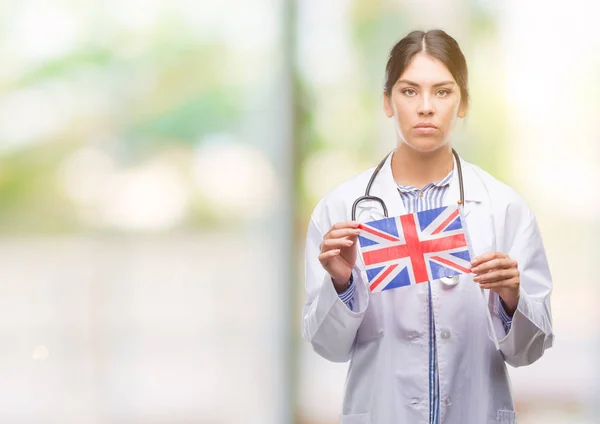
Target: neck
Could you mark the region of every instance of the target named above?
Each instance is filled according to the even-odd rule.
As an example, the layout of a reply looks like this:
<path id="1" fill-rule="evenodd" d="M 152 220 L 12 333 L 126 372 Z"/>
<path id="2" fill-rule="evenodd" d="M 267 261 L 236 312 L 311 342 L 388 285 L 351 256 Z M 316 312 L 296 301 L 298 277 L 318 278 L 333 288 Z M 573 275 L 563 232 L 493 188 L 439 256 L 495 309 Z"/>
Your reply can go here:
<path id="1" fill-rule="evenodd" d="M 439 181 L 448 175 L 454 166 L 452 151 L 450 145 L 445 146 L 432 152 L 423 153 L 415 150 L 402 142 L 393 154 L 391 165 L 394 179 L 398 185 L 416 187 L 420 189 L 430 183 Z"/>

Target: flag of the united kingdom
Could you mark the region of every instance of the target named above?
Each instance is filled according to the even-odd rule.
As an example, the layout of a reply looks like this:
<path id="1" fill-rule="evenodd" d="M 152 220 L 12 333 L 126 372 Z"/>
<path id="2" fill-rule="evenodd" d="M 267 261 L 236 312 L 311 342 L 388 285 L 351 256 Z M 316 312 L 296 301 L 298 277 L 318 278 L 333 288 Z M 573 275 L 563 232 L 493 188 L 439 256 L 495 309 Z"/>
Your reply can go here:
<path id="1" fill-rule="evenodd" d="M 359 236 L 360 250 L 365 265 L 371 292 L 377 292 L 434 280 L 470 272 L 470 254 L 465 230 L 459 208 L 454 205 L 360 224 L 361 232 Z"/>

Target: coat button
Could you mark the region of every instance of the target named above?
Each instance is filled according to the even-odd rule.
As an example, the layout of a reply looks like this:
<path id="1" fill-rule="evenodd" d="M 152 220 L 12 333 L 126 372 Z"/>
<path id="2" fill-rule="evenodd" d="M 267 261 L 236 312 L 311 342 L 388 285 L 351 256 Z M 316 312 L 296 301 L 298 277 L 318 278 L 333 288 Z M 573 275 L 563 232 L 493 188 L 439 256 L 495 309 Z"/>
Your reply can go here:
<path id="1" fill-rule="evenodd" d="M 420 399 L 418 398 L 413 398 L 412 400 L 411 398 L 410 404 L 413 406 L 415 406 L 419 404 L 420 403 Z"/>
<path id="2" fill-rule="evenodd" d="M 415 340 L 420 338 L 420 333 L 416 331 L 411 331 L 408 336 L 409 339 L 411 340 Z"/>
<path id="3" fill-rule="evenodd" d="M 441 332 L 441 338 L 447 340 L 445 339 L 449 339 L 451 336 L 451 334 L 449 330 L 445 329 L 444 328 Z"/>
<path id="4" fill-rule="evenodd" d="M 446 397 L 443 401 L 443 405 L 447 407 L 451 405 L 451 401 L 449 397 Z"/>

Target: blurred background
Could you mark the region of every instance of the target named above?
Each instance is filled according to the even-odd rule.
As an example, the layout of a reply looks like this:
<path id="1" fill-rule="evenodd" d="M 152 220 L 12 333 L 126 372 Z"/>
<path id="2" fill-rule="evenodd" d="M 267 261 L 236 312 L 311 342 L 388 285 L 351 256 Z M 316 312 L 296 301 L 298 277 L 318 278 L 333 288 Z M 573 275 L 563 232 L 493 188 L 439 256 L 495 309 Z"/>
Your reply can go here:
<path id="1" fill-rule="evenodd" d="M 385 65 L 390 47 L 412 29 L 443 28 L 458 40 L 469 62 L 472 103 L 468 117 L 459 126 L 452 142 L 460 153 L 518 190 L 537 213 L 556 285 L 552 299 L 556 344 L 536 365 L 510 370 L 521 423 L 598 423 L 599 286 L 597 280 L 599 219 L 600 101 L 600 29 L 594 4 L 581 0 L 567 2 L 467 0 L 420 1 L 314 0 L 128 0 L 24 0 L 0 3 L 0 423 L 265 424 L 334 424 L 340 410 L 346 364 L 330 364 L 316 355 L 300 337 L 300 311 L 303 301 L 303 245 L 308 219 L 319 198 L 342 181 L 377 163 L 396 144 L 393 128 L 381 109 Z"/>

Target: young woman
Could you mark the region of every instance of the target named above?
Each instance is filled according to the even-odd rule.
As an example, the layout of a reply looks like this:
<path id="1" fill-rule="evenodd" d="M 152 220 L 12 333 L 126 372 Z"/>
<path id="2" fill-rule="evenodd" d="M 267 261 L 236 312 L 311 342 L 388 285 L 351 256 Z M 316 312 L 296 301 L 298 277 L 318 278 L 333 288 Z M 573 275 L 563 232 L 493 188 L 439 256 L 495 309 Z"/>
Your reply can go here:
<path id="1" fill-rule="evenodd" d="M 431 423 L 466 424 L 517 423 L 506 363 L 516 367 L 530 364 L 540 358 L 553 341 L 550 306 L 551 278 L 544 249 L 534 214 L 516 192 L 478 167 L 459 158 L 451 148 L 451 135 L 457 119 L 465 116 L 468 105 L 467 68 L 465 59 L 456 41 L 442 30 L 414 31 L 393 46 L 386 68 L 386 82 L 383 95 L 385 112 L 397 128 L 397 146 L 376 171 L 371 169 L 342 184 L 324 197 L 317 205 L 310 220 L 306 243 L 306 282 L 307 299 L 303 309 L 302 334 L 320 356 L 335 362 L 350 361 L 341 418 L 341 424 L 406 424 Z M 359 223 L 383 218 L 382 205 L 374 200 L 359 202 L 352 220 L 354 201 L 363 195 L 371 179 L 370 194 L 383 200 L 391 217 L 449 205 L 459 205 L 470 236 L 471 250 L 476 256 L 471 263 L 471 272 L 449 279 L 442 279 L 375 293 L 370 292 L 365 267 L 358 252 Z"/>

